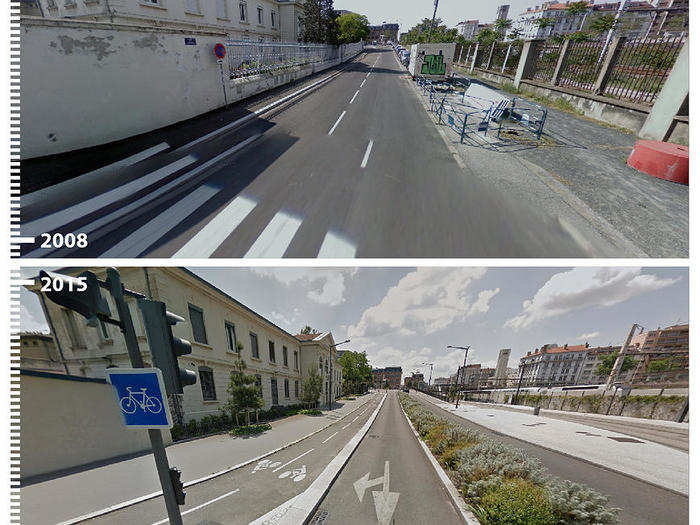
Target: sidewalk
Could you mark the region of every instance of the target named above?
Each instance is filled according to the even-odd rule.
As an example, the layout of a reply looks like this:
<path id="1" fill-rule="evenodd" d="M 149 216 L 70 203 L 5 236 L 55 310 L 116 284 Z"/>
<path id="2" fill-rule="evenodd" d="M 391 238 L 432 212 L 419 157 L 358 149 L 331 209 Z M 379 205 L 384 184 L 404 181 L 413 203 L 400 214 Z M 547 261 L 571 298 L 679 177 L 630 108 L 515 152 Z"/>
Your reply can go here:
<path id="1" fill-rule="evenodd" d="M 541 417 L 528 413 L 513 412 L 465 404 L 461 404 L 457 410 L 453 404 L 440 401 L 424 394 L 417 394 L 441 408 L 491 430 L 610 469 L 643 481 L 687 495 L 689 490 L 689 454 L 663 445 L 628 437 L 618 432 L 613 432 L 574 422 Z"/>
<path id="2" fill-rule="evenodd" d="M 21 519 L 22 523 L 41 524 L 58 523 L 161 490 L 152 454 L 142 456 L 23 487 L 20 491 L 21 505 Z M 341 401 L 342 406 L 331 411 L 323 410 L 323 416 L 298 415 L 271 422 L 272 429 L 256 437 L 244 438 L 233 438 L 226 433 L 171 445 L 167 449 L 170 466 L 181 469 L 183 484 L 247 461 L 286 445 L 336 422 L 370 401 L 373 395 L 364 395 L 352 401 Z"/>

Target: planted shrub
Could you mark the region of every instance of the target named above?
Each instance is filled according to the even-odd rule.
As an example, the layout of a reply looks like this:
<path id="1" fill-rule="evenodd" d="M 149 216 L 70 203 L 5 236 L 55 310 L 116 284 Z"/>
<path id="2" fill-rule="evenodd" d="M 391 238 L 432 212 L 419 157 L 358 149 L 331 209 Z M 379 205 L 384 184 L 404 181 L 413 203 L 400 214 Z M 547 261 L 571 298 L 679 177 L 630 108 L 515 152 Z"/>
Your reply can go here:
<path id="1" fill-rule="evenodd" d="M 545 490 L 529 481 L 515 478 L 506 480 L 502 483 L 489 489 L 481 499 L 477 514 L 484 525 L 551 525 L 557 522 L 551 503 Z"/>
<path id="2" fill-rule="evenodd" d="M 272 428 L 270 424 L 264 423 L 266 424 L 260 424 L 245 426 L 237 427 L 233 429 L 230 433 L 237 436 L 252 435 L 259 434 Z"/>

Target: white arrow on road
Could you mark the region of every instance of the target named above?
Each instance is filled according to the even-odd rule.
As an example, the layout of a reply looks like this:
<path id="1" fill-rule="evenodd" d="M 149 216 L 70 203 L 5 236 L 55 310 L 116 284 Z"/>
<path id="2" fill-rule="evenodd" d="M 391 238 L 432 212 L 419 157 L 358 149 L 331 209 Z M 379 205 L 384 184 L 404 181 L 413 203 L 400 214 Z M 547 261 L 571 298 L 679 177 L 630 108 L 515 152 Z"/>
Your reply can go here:
<path id="1" fill-rule="evenodd" d="M 372 491 L 378 522 L 381 525 L 388 525 L 390 522 L 396 507 L 400 494 L 389 492 L 389 461 L 385 461 L 384 476 L 370 480 L 369 478 L 370 474 L 369 472 L 355 482 L 353 486 L 360 502 L 362 502 L 366 489 L 382 484 L 382 491 Z"/>

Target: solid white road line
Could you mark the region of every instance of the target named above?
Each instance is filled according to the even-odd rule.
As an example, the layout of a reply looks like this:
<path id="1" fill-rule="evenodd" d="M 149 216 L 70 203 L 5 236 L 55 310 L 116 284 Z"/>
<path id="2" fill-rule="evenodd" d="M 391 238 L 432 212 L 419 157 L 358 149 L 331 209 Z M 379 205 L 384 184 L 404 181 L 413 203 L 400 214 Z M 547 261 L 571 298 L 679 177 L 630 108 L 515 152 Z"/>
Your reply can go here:
<path id="1" fill-rule="evenodd" d="M 343 430 L 350 426 L 353 423 L 351 422 L 346 425 L 342 427 Z"/>
<path id="2" fill-rule="evenodd" d="M 349 104 L 352 104 L 356 98 L 359 93 L 359 90 L 355 92 L 355 93 L 349 102 Z"/>
<path id="3" fill-rule="evenodd" d="M 340 116 L 336 122 L 329 131 L 328 134 L 329 136 L 332 135 L 332 134 L 340 123 L 343 117 L 345 116 L 346 112 L 347 111 L 343 111 Z"/>
<path id="4" fill-rule="evenodd" d="M 231 495 L 240 491 L 240 489 L 236 489 L 211 500 L 206 502 L 202 504 L 187 510 L 181 513 L 182 517 L 190 513 L 198 510 L 209 505 L 225 498 Z M 168 522 L 168 518 L 166 518 L 151 525 L 161 525 Z"/>
<path id="5" fill-rule="evenodd" d="M 323 441 L 322 440 L 322 444 L 324 444 L 334 437 L 334 436 L 338 434 L 339 431 L 337 431 L 331 435 Z"/>
<path id="6" fill-rule="evenodd" d="M 332 232 L 328 232 L 325 237 L 321 247 L 317 256 L 317 258 L 354 258 L 356 253 L 356 247 L 339 235 Z"/>
<path id="7" fill-rule="evenodd" d="M 371 152 L 373 145 L 373 140 L 370 140 L 367 147 L 364 157 L 361 164 L 361 168 L 366 168 Z"/>
<path id="8" fill-rule="evenodd" d="M 65 188 L 73 188 L 79 183 L 84 184 L 95 177 L 106 172 L 133 165 L 155 155 L 160 152 L 169 148 L 168 142 L 163 142 L 154 146 L 128 157 L 107 165 L 103 166 L 92 171 L 50 187 L 21 196 L 21 206 L 28 206 L 47 198 L 49 190 L 52 193 L 58 192 Z"/>
<path id="9" fill-rule="evenodd" d="M 189 155 L 128 183 L 96 196 L 64 209 L 50 214 L 30 222 L 21 227 L 22 234 L 28 236 L 37 236 L 42 233 L 52 231 L 77 219 L 81 218 L 159 181 L 197 161 L 197 157 Z"/>
<path id="10" fill-rule="evenodd" d="M 240 224 L 256 206 L 256 202 L 246 196 L 238 196 L 224 208 L 179 250 L 172 257 L 177 258 L 208 258 L 221 244 Z"/>
<path id="11" fill-rule="evenodd" d="M 279 211 L 273 218 L 244 256 L 246 258 L 282 258 L 297 231 L 302 223 L 302 220 L 283 211 Z"/>
<path id="12" fill-rule="evenodd" d="M 272 470 L 273 473 L 278 471 L 297 460 L 303 457 L 313 451 L 314 450 L 313 448 L 302 454 L 282 465 Z"/>

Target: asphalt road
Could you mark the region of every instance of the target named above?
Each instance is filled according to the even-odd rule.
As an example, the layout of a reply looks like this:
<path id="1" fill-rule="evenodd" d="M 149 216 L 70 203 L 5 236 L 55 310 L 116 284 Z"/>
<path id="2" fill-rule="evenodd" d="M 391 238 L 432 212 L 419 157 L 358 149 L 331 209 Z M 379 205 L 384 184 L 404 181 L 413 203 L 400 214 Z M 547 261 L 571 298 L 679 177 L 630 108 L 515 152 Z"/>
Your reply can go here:
<path id="1" fill-rule="evenodd" d="M 345 67 L 337 77 L 288 106 L 188 149 L 168 149 L 117 172 L 78 179 L 28 206 L 22 205 L 22 235 L 37 235 L 45 231 L 80 232 L 90 225 L 89 247 L 77 251 L 51 254 L 66 257 L 456 257 L 551 257 L 588 255 L 559 224 L 556 219 L 519 202 L 518 198 L 490 187 L 467 169 L 461 169 L 433 124 L 391 49 L 370 49 Z M 130 182 L 138 189 L 125 197 L 109 193 Z M 41 257 L 50 253 L 34 246 L 24 248 L 23 256 Z M 89 207 L 74 207 L 67 223 L 60 214 L 89 198 L 94 199 Z M 129 206 L 132 213 L 124 220 L 113 218 Z M 163 195 L 151 209 L 147 203 L 158 191 Z M 183 186 L 185 180 L 197 180 L 189 186 Z M 497 163 L 488 169 L 499 170 Z"/>
<path id="2" fill-rule="evenodd" d="M 620 524 L 625 525 L 687 525 L 689 521 L 689 502 L 688 498 L 638 480 L 545 448 L 495 432 L 457 416 L 440 408 L 412 393 L 412 397 L 434 412 L 467 428 L 473 428 L 492 438 L 521 449 L 531 456 L 538 458 L 551 474 L 560 478 L 582 483 L 609 497 L 610 506 L 620 508 Z"/>
<path id="3" fill-rule="evenodd" d="M 412 432 L 401 410 L 395 390 L 391 391 L 370 430 L 321 502 L 311 523 L 336 524 L 369 524 L 438 523 L 446 525 L 463 523 L 436 473 Z"/>
<path id="4" fill-rule="evenodd" d="M 383 396 L 376 395 L 359 413 L 351 414 L 319 433 L 258 462 L 186 488 L 186 504 L 181 509 L 184 524 L 247 524 L 279 506 L 304 491 L 372 415 Z M 163 497 L 157 497 L 102 516 L 88 522 L 124 524 L 144 523 L 151 524 L 167 522 Z"/>

